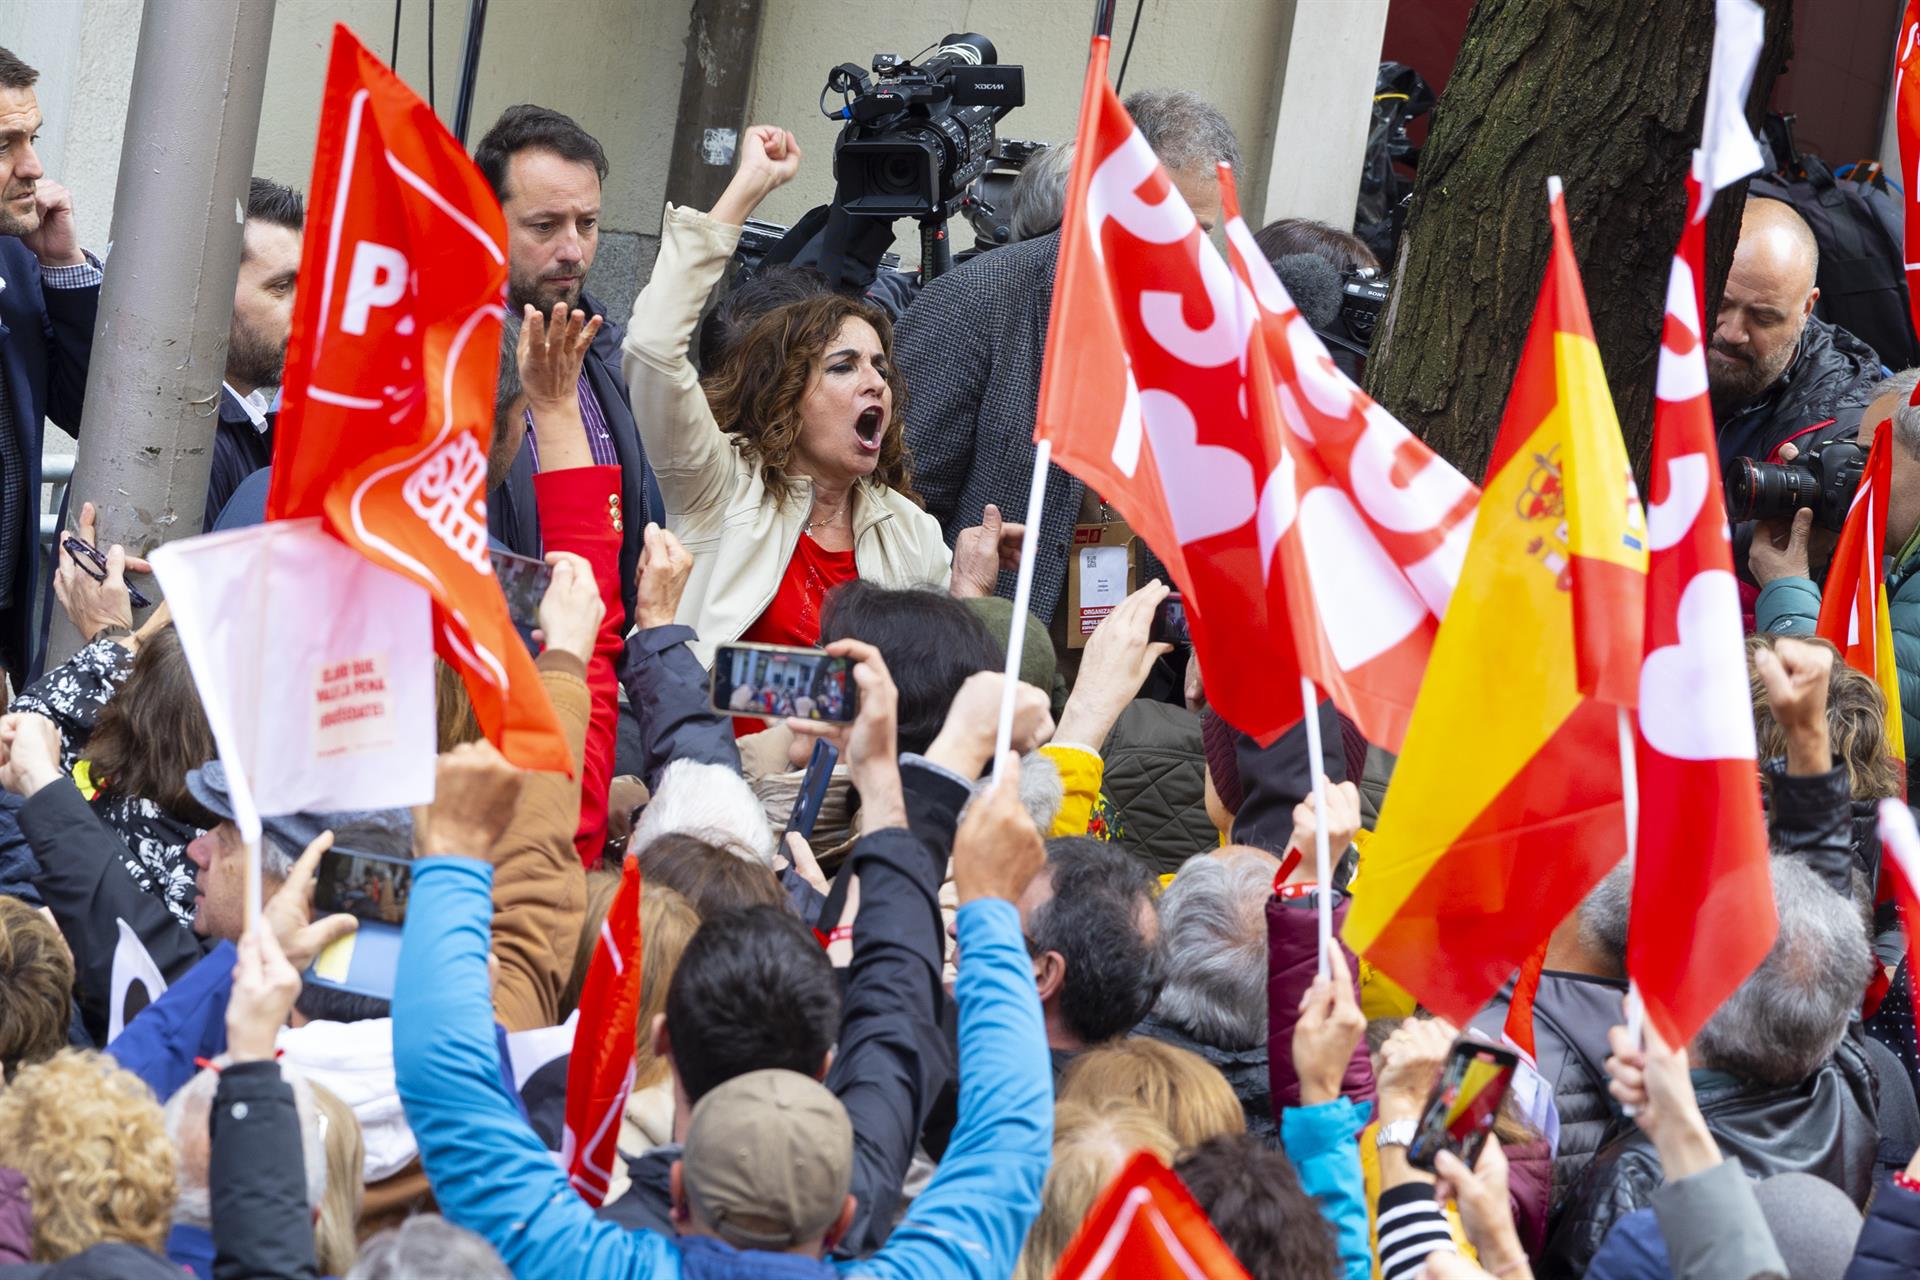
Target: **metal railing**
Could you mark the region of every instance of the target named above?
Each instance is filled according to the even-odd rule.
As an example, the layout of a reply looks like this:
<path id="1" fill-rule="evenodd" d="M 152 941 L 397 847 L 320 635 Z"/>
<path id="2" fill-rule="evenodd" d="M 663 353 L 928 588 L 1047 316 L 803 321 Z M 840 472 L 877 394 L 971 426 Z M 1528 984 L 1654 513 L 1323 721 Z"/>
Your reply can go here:
<path id="1" fill-rule="evenodd" d="M 43 460 L 43 484 L 51 489 L 39 518 L 39 530 L 42 549 L 50 555 L 59 534 L 62 512 L 75 467 L 76 455 L 46 456 Z"/>

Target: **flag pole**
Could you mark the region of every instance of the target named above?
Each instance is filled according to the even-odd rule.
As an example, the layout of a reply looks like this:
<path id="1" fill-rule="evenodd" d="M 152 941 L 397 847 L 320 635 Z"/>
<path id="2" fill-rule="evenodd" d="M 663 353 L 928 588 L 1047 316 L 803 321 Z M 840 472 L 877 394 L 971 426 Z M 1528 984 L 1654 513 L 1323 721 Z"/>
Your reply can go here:
<path id="1" fill-rule="evenodd" d="M 1637 844 L 1637 820 L 1639 804 L 1634 730 L 1631 711 L 1625 707 L 1617 707 L 1617 718 L 1626 846 L 1625 861 L 1631 877 L 1634 869 Z M 1628 1034 L 1636 1047 L 1644 1045 L 1644 1008 L 1637 982 L 1630 975 L 1625 1007 Z"/>
<path id="2" fill-rule="evenodd" d="M 1023 538 L 1006 649 L 1005 677 L 995 743 L 992 778 L 997 783 L 1001 777 L 1003 759 L 1010 746 L 1015 700 L 1021 665 L 1044 497 L 1050 466 L 1051 440 L 1043 439 L 1037 442 Z"/>
<path id="3" fill-rule="evenodd" d="M 1300 690 L 1307 733 L 1307 748 L 1312 781 L 1315 816 L 1314 850 L 1316 871 L 1318 928 L 1318 957 L 1317 976 L 1326 977 L 1330 969 L 1329 957 L 1332 944 L 1330 851 L 1326 815 L 1326 777 L 1324 772 L 1321 728 L 1318 716 L 1318 694 L 1311 679 L 1303 675 L 1300 679 Z"/>

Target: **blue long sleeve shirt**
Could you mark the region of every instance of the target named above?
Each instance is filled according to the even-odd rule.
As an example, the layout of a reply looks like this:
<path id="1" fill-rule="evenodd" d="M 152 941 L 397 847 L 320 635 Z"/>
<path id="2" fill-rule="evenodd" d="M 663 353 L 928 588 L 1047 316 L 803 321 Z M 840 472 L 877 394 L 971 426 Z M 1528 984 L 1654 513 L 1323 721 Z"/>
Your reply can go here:
<path id="1" fill-rule="evenodd" d="M 491 867 L 465 858 L 428 858 L 416 866 L 393 1005 L 395 1066 L 399 1092 L 441 1210 L 448 1219 L 487 1238 L 519 1280 L 586 1276 L 592 1280 L 678 1280 L 681 1270 L 678 1242 L 596 1218 L 513 1104 L 499 1075 L 487 978 Z M 956 988 L 960 1022 L 960 1119 L 940 1169 L 880 1252 L 865 1260 L 834 1264 L 841 1274 L 903 1280 L 925 1276 L 997 1278 L 1010 1274 L 1038 1206 L 1052 1141 L 1051 1076 L 1040 1006 L 1013 905 L 995 900 L 969 903 L 959 913 L 958 932 L 964 958 Z"/>
<path id="2" fill-rule="evenodd" d="M 1371 1103 L 1356 1104 L 1344 1096 L 1322 1105 L 1286 1108 L 1281 1115 L 1282 1146 L 1298 1172 L 1302 1189 L 1314 1197 L 1335 1228 L 1337 1245 L 1347 1280 L 1370 1280 L 1374 1270 L 1364 1180 L 1357 1142 L 1371 1115 Z"/>

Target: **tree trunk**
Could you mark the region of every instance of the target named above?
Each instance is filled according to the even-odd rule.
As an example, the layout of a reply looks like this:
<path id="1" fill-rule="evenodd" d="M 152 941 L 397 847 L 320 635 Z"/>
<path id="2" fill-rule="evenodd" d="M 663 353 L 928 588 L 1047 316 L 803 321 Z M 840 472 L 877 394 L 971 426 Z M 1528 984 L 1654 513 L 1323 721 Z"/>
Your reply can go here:
<path id="1" fill-rule="evenodd" d="M 1628 450 L 1645 489 L 1656 363 L 1671 256 L 1685 216 L 1684 182 L 1699 133 L 1715 20 L 1712 0 L 1478 0 L 1424 149 L 1388 304 L 1368 364 L 1369 391 L 1410 428 L 1472 478 L 1483 475 L 1535 304 L 1550 246 L 1545 179 L 1562 176 L 1572 234 L 1596 335 Z M 1713 314 L 1737 236 L 1745 183 L 1721 193 L 1708 224 L 1707 315 Z M 1748 105 L 1755 126 L 1790 52 L 1792 0 L 1765 0 L 1768 35 Z"/>

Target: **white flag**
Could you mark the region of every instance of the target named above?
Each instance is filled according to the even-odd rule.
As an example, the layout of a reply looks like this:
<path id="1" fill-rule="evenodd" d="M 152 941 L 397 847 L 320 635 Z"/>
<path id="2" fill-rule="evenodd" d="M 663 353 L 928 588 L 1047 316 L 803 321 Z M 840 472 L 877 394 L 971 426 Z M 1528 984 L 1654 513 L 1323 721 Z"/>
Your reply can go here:
<path id="1" fill-rule="evenodd" d="M 168 602 L 227 776 L 237 824 L 251 848 L 257 848 L 261 814 L 382 809 L 429 803 L 433 797 L 436 731 L 430 597 L 422 587 L 376 565 L 320 528 L 318 519 L 280 521 L 168 543 L 149 557 Z"/>

